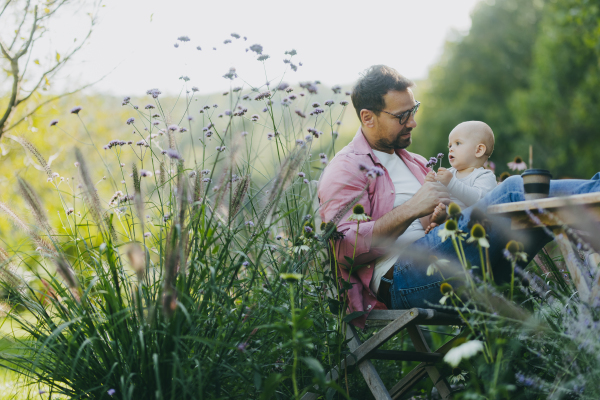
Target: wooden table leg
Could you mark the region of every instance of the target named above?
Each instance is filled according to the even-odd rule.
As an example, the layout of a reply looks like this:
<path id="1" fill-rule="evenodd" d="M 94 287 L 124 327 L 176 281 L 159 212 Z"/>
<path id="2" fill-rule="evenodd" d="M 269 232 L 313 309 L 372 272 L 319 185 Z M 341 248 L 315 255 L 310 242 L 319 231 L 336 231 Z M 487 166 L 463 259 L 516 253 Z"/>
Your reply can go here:
<path id="1" fill-rule="evenodd" d="M 556 240 L 563 255 L 565 260 L 565 263 L 571 275 L 571 279 L 577 290 L 581 301 L 585 302 L 589 302 L 590 298 L 590 290 L 583 276 L 583 274 L 578 264 L 577 258 L 578 258 L 577 254 L 573 251 L 573 247 L 566 234 L 561 228 L 555 228 L 554 233 L 556 236 Z"/>

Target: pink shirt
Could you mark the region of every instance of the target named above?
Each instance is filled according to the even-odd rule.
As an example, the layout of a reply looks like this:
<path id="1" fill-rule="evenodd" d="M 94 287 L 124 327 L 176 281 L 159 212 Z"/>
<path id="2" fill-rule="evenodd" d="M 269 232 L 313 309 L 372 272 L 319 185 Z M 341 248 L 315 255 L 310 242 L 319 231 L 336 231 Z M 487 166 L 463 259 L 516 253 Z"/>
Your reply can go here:
<path id="1" fill-rule="evenodd" d="M 386 309 L 385 305 L 378 301 L 369 286 L 373 275 L 375 260 L 385 253 L 385 248 L 371 247 L 372 234 L 375 221 L 393 209 L 395 197 L 395 189 L 387 170 L 383 167 L 365 138 L 360 127 L 353 140 L 336 155 L 325 169 L 318 185 L 318 194 L 321 206 L 320 215 L 324 222 L 328 222 L 334 218 L 338 212 L 360 195 L 359 203 L 364 207 L 365 213 L 371 217 L 371 221 L 360 223 L 357 237 L 357 222 L 347 220 L 352 213 L 352 208 L 338 221 L 338 231 L 345 235 L 344 239 L 338 240 L 335 247 L 338 264 L 347 264 L 345 257 L 352 258 L 356 239 L 355 265 L 369 265 L 356 271 L 349 277 L 353 287 L 347 292 L 349 312 L 364 311 L 368 313 L 374 309 Z M 422 185 L 429 170 L 426 166 L 425 158 L 402 149 L 395 151 Z M 358 168 L 361 164 L 369 168 L 376 166 L 384 170 L 384 175 L 376 178 L 367 178 L 366 173 Z M 362 329 L 367 317 L 367 313 L 351 322 Z M 342 279 L 347 281 L 349 270 L 339 267 Z"/>

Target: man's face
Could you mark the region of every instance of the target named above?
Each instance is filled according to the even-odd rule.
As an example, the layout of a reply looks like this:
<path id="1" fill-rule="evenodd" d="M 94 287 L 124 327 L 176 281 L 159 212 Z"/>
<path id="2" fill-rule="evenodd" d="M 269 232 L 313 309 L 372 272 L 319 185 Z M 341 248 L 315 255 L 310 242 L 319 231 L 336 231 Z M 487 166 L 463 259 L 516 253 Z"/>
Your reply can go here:
<path id="1" fill-rule="evenodd" d="M 413 115 L 411 115 L 405 124 L 401 125 L 398 118 L 381 111 L 380 116 L 374 116 L 377 122 L 374 140 L 375 144 L 376 150 L 383 151 L 390 153 L 397 149 L 403 149 L 407 147 L 411 144 L 411 130 L 417 126 Z M 407 90 L 401 92 L 397 91 L 390 91 L 384 96 L 385 106 L 384 110 L 395 115 L 399 115 L 403 112 L 412 109 L 416 103 L 412 91 L 409 87 Z"/>

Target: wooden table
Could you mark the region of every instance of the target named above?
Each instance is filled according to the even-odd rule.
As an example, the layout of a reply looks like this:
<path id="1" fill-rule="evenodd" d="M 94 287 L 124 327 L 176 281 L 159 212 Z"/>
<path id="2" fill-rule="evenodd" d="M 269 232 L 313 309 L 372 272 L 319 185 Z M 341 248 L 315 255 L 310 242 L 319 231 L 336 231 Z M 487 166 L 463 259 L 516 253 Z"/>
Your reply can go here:
<path id="1" fill-rule="evenodd" d="M 555 237 L 564 258 L 572 280 L 579 293 L 581 300 L 587 302 L 597 297 L 600 292 L 600 274 L 597 273 L 591 290 L 583 277 L 582 272 L 576 260 L 580 257 L 575 253 L 574 248 L 567 235 L 572 227 L 592 234 L 588 238 L 594 248 L 598 249 L 600 242 L 600 232 L 595 224 L 600 223 L 600 192 L 584 194 L 501 204 L 490 206 L 487 211 L 490 214 L 511 218 L 511 228 L 515 230 L 541 228 L 549 229 Z M 597 269 L 600 260 L 600 256 L 596 253 L 592 253 L 588 258 L 589 264 Z"/>

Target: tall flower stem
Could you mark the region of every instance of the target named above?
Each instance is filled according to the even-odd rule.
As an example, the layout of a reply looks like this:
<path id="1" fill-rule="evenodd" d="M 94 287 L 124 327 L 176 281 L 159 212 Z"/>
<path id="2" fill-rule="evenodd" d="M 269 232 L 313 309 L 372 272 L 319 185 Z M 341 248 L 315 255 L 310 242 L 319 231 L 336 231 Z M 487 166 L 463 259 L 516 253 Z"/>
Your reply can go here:
<path id="1" fill-rule="evenodd" d="M 294 357 L 292 371 L 292 380 L 294 392 L 294 398 L 297 399 L 299 398 L 296 373 L 298 360 L 297 332 L 296 315 L 295 307 L 294 286 L 294 282 L 289 282 L 290 300 L 291 304 L 292 326 L 292 335 L 293 351 Z"/>

